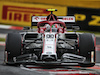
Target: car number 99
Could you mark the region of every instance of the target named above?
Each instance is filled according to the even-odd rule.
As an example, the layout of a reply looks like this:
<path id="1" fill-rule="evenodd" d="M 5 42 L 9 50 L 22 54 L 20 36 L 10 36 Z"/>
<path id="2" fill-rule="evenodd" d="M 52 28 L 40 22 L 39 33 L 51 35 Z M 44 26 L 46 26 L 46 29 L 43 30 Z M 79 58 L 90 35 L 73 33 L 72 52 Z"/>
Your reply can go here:
<path id="1" fill-rule="evenodd" d="M 54 38 L 54 35 L 52 34 L 48 34 L 47 33 L 46 38 Z"/>

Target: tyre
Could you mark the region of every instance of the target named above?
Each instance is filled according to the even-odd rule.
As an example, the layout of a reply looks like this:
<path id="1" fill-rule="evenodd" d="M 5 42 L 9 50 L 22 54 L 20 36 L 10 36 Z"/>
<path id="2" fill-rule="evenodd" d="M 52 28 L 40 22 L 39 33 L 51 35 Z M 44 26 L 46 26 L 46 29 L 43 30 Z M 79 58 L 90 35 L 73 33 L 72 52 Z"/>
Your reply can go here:
<path id="1" fill-rule="evenodd" d="M 7 65 L 8 62 L 13 62 L 13 57 L 17 57 L 17 56 L 21 55 L 21 35 L 18 33 L 8 33 L 6 40 L 5 53 L 4 61 Z"/>
<path id="2" fill-rule="evenodd" d="M 95 36 L 94 35 L 89 33 L 84 33 L 86 34 L 79 34 L 79 54 L 84 57 L 86 57 L 86 61 L 83 63 L 78 64 L 82 67 L 91 67 L 95 65 L 95 44 L 96 44 L 95 40 Z"/>

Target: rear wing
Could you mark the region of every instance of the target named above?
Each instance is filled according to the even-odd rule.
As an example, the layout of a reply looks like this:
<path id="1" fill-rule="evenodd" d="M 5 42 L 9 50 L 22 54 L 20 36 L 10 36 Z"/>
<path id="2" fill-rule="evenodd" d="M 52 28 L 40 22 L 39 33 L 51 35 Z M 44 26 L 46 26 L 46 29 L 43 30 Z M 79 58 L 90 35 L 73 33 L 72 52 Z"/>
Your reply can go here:
<path id="1" fill-rule="evenodd" d="M 57 16 L 57 20 L 60 21 L 64 22 L 66 25 L 66 26 L 69 25 L 74 25 L 75 23 L 75 16 Z M 32 16 L 32 26 L 37 26 L 37 23 L 43 21 L 47 21 L 47 16 Z"/>

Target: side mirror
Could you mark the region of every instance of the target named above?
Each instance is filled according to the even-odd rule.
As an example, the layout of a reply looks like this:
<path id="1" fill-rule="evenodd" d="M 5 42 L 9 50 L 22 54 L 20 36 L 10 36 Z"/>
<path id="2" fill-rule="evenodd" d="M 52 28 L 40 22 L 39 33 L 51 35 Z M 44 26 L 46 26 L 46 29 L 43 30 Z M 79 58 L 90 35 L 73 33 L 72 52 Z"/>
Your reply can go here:
<path id="1" fill-rule="evenodd" d="M 78 26 L 72 26 L 72 29 L 75 30 L 80 30 L 80 27 Z"/>
<path id="2" fill-rule="evenodd" d="M 22 28 L 24 29 L 22 30 L 29 30 L 31 28 L 27 26 Z"/>
<path id="3" fill-rule="evenodd" d="M 78 26 L 67 26 L 67 29 L 78 30 L 80 30 L 80 27 Z"/>

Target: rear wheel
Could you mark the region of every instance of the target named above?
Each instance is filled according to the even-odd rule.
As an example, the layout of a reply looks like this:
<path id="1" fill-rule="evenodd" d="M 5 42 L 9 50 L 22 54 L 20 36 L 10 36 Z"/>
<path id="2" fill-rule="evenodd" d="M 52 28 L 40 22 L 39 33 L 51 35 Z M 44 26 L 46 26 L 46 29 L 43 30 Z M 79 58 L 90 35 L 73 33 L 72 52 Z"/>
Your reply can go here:
<path id="1" fill-rule="evenodd" d="M 16 57 L 20 55 L 21 55 L 21 35 L 18 33 L 8 33 L 6 40 L 5 54 L 5 58 L 4 56 L 5 59 L 4 60 L 6 64 L 9 62 L 13 62 L 13 58 L 14 59 L 13 57 Z"/>
<path id="2" fill-rule="evenodd" d="M 95 39 L 94 35 L 89 33 L 84 33 L 86 34 L 79 34 L 79 51 L 80 55 L 86 57 L 86 61 L 83 63 L 78 64 L 82 67 L 91 67 L 95 65 Z"/>

